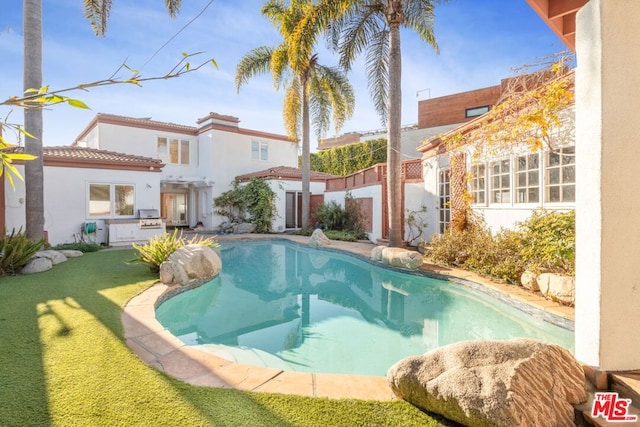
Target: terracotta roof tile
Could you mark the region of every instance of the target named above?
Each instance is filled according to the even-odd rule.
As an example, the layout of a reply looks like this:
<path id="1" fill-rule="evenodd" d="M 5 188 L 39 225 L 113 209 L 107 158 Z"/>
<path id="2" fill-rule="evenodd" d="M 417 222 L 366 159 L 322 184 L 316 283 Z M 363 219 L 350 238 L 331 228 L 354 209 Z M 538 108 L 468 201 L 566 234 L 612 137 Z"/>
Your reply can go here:
<path id="1" fill-rule="evenodd" d="M 285 166 L 279 166 L 260 171 L 236 176 L 236 179 L 240 181 L 248 181 L 254 178 L 268 179 L 269 178 L 295 180 L 302 178 L 302 171 L 301 169 Z M 310 179 L 314 181 L 323 181 L 331 178 L 335 178 L 337 176 L 321 172 L 311 171 L 310 174 Z"/>
<path id="2" fill-rule="evenodd" d="M 76 167 L 120 169 L 141 169 L 160 170 L 164 165 L 161 160 L 148 157 L 83 147 L 67 146 L 43 146 L 43 159 L 46 165 L 72 165 Z M 24 153 L 24 147 L 15 146 L 0 151 L 11 153 Z"/>

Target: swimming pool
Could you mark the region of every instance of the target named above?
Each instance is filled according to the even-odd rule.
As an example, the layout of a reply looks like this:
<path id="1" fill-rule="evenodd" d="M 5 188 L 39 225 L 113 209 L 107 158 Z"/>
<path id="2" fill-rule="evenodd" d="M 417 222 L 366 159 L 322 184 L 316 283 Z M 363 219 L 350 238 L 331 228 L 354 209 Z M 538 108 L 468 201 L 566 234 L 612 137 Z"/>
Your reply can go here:
<path id="1" fill-rule="evenodd" d="M 204 350 L 236 362 L 296 371 L 375 375 L 384 375 L 392 364 L 406 356 L 424 353 L 434 348 L 454 342 L 471 339 L 507 339 L 517 337 L 535 338 L 573 350 L 573 331 L 552 324 L 470 287 L 428 277 L 383 268 L 351 255 L 309 247 L 281 240 L 225 242 L 221 251 L 223 270 L 217 278 L 201 286 L 170 298 L 156 309 L 156 319 L 187 345 L 198 346 Z"/>

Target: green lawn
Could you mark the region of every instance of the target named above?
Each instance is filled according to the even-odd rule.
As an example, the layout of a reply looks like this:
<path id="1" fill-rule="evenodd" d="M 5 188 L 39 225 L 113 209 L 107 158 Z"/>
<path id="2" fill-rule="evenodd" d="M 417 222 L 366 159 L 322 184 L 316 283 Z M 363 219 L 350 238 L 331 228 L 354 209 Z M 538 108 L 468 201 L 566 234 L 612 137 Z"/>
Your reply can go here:
<path id="1" fill-rule="evenodd" d="M 56 266 L 48 272 L 28 276 L 0 277 L 0 426 L 210 426 L 378 426 L 436 426 L 442 423 L 403 402 L 373 402 L 350 400 L 335 400 L 245 392 L 191 386 L 169 377 L 140 361 L 124 343 L 120 318 L 122 308 L 128 300 L 152 284 L 155 278 L 145 266 L 125 264 L 125 260 L 133 258 L 135 253 L 130 250 L 89 253 Z"/>

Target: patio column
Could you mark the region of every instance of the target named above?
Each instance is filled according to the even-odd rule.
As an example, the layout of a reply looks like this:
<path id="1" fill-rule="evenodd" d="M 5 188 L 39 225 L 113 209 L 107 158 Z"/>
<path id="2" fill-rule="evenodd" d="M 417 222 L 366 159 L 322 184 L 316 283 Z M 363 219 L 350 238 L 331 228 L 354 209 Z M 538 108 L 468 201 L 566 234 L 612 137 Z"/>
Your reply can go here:
<path id="1" fill-rule="evenodd" d="M 640 319 L 640 56 L 640 0 L 592 0 L 580 10 L 577 17 L 576 48 L 578 66 L 576 72 L 577 231 L 576 288 L 576 356 L 578 360 L 606 371 L 640 369 L 640 334 L 637 329 Z"/>

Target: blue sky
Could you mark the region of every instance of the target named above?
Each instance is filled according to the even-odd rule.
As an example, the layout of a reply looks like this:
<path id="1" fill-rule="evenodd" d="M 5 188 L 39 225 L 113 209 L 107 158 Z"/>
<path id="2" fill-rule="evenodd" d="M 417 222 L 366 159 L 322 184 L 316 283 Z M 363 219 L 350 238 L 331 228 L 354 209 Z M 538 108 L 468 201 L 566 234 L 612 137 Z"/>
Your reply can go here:
<path id="1" fill-rule="evenodd" d="M 71 143 L 96 113 L 108 113 L 134 117 L 150 117 L 155 120 L 191 125 L 210 112 L 238 116 L 241 127 L 282 134 L 282 94 L 275 91 L 269 75 L 253 79 L 237 93 L 233 81 L 236 66 L 240 58 L 253 48 L 263 45 L 275 46 L 280 42 L 277 31 L 260 14 L 261 0 L 214 0 L 204 13 L 155 56 L 141 71 L 143 76 L 164 75 L 181 57 L 182 52 L 193 53 L 203 51 L 202 59 L 215 58 L 220 69 L 209 66 L 177 79 L 144 83 L 144 87 L 112 86 L 74 93 L 69 96 L 83 100 L 92 110 L 86 111 L 63 105 L 56 106 L 44 113 L 44 145 L 66 145 Z M 403 67 L 403 124 L 417 123 L 417 101 L 426 97 L 435 97 L 498 84 L 502 78 L 513 75 L 513 68 L 536 61 L 541 57 L 567 49 L 524 0 L 451 0 L 448 4 L 437 7 L 435 29 L 440 49 L 439 55 L 410 32 L 402 31 Z M 43 82 L 54 89 L 107 78 L 124 62 L 136 69 L 142 67 L 158 49 L 206 6 L 209 0 L 185 0 L 179 15 L 173 20 L 167 14 L 162 0 L 114 1 L 106 37 L 95 37 L 83 13 L 81 0 L 43 0 Z M 0 99 L 19 94 L 22 89 L 22 9 L 20 1 L 11 1 L 0 16 L 0 53 L 3 65 L 0 69 Z M 370 102 L 364 65 L 359 62 L 349 76 L 356 93 L 356 112 L 340 132 L 363 131 L 380 128 L 381 123 Z M 0 117 L 14 123 L 22 123 L 22 111 L 0 108 Z M 320 61 L 326 65 L 336 65 L 336 59 L 320 46 Z M 327 136 L 335 135 L 332 129 Z"/>

